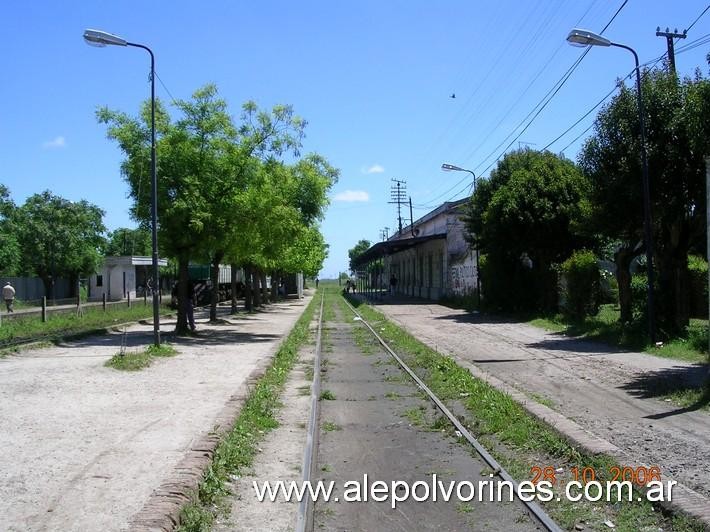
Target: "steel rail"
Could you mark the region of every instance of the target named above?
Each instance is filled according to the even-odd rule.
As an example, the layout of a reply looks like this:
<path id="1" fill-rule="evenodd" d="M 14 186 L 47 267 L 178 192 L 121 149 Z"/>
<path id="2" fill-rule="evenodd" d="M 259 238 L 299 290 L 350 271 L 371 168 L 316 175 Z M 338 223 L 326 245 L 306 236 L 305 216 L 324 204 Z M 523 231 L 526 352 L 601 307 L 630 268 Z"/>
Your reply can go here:
<path id="1" fill-rule="evenodd" d="M 389 346 L 375 330 L 345 298 L 346 303 L 351 310 L 370 331 L 384 348 L 397 362 L 400 366 L 430 398 L 441 412 L 445 415 L 461 434 L 492 469 L 494 473 L 504 480 L 510 482 L 516 494 L 518 490 L 518 483 L 513 478 L 478 441 L 467 429 L 451 412 L 445 405 L 426 385 L 417 375 Z M 564 532 L 536 502 L 519 499 L 548 532 Z"/>
<path id="2" fill-rule="evenodd" d="M 307 436 L 303 459 L 302 478 L 302 485 L 306 486 L 306 482 L 310 483 L 317 451 L 317 434 L 320 411 L 320 403 L 321 373 L 320 369 L 321 359 L 321 345 L 323 314 L 325 291 L 322 291 L 318 321 L 313 369 L 313 381 L 311 387 L 311 404 Z M 313 529 L 313 516 L 312 507 L 314 503 L 309 496 L 304 496 L 299 503 L 295 532 L 303 532 Z"/>

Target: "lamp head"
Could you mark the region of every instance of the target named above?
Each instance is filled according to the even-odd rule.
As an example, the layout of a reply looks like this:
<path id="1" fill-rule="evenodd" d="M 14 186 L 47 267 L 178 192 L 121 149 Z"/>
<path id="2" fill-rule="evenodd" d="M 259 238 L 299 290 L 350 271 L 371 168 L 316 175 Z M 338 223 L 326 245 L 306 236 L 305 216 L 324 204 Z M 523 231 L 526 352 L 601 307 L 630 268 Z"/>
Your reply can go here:
<path id="1" fill-rule="evenodd" d="M 611 46 L 611 41 L 600 35 L 587 30 L 575 28 L 571 30 L 567 37 L 567 41 L 572 45 L 577 46 Z"/>
<path id="2" fill-rule="evenodd" d="M 441 169 L 445 171 L 462 171 L 465 170 L 457 166 L 445 163 L 441 165 Z"/>
<path id="3" fill-rule="evenodd" d="M 83 36 L 86 43 L 92 46 L 102 47 L 109 45 L 127 46 L 127 41 L 115 35 L 100 30 L 88 29 L 84 32 Z"/>

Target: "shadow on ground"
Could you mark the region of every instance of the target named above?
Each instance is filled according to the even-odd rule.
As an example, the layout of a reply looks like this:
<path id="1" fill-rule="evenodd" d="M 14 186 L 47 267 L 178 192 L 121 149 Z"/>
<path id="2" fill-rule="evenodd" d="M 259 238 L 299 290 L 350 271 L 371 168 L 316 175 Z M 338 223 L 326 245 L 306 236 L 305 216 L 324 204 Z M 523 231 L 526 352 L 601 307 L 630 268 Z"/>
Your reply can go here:
<path id="1" fill-rule="evenodd" d="M 675 409 L 665 413 L 645 416 L 650 419 L 658 419 L 701 409 L 710 404 L 710 384 L 708 380 L 708 364 L 695 364 L 688 366 L 676 366 L 663 370 L 647 372 L 636 376 L 630 381 L 619 387 L 637 398 L 657 398 L 682 392 L 703 390 L 704 392 L 694 403 L 686 407 Z"/>

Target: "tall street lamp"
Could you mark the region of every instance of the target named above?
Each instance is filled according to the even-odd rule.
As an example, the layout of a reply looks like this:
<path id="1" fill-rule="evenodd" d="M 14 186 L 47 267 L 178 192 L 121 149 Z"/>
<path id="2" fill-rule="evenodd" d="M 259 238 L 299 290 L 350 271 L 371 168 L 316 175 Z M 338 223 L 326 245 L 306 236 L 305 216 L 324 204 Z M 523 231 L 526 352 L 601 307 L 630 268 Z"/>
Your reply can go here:
<path id="1" fill-rule="evenodd" d="M 158 260 L 157 223 L 157 186 L 156 163 L 155 120 L 155 64 L 154 55 L 151 49 L 143 45 L 129 42 L 118 36 L 100 30 L 86 29 L 83 35 L 86 43 L 93 46 L 102 47 L 107 45 L 128 46 L 144 49 L 150 54 L 151 64 L 150 78 L 151 82 L 151 218 L 152 240 L 153 300 L 153 318 L 154 342 L 155 346 L 160 346 L 160 324 L 159 291 L 160 290 Z"/>
<path id="2" fill-rule="evenodd" d="M 651 342 L 655 345 L 656 335 L 654 309 L 654 277 L 653 260 L 652 221 L 651 210 L 649 176 L 644 119 L 644 112 L 641 88 L 641 79 L 638 55 L 631 47 L 611 41 L 602 36 L 583 29 L 572 29 L 567 38 L 568 43 L 577 46 L 612 46 L 622 48 L 631 52 L 634 56 L 636 77 L 638 109 L 641 141 L 642 183 L 644 214 L 644 235 L 646 251 L 648 287 L 647 303 L 648 307 L 649 333 Z"/>
<path id="3" fill-rule="evenodd" d="M 479 265 L 480 254 L 478 245 L 476 245 L 476 276 L 477 298 L 477 310 L 480 311 L 481 300 L 480 291 L 480 272 Z M 477 182 L 477 178 L 474 172 L 470 170 L 462 168 L 452 164 L 444 163 L 441 167 L 442 170 L 447 171 L 455 171 L 466 172 L 470 173 L 473 177 L 473 188 L 475 193 Z"/>

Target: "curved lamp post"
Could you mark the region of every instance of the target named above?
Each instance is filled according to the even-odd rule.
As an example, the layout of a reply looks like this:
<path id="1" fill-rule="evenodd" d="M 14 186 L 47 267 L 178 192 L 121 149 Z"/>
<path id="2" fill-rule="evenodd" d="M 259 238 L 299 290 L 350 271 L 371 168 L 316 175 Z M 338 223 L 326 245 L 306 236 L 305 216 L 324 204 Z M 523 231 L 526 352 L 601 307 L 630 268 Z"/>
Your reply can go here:
<path id="1" fill-rule="evenodd" d="M 654 309 L 654 278 L 653 259 L 652 222 L 650 196 L 649 175 L 645 134 L 644 111 L 641 88 L 641 79 L 638 55 L 631 47 L 613 42 L 602 36 L 584 29 L 572 29 L 567 38 L 568 43 L 577 46 L 612 46 L 622 48 L 632 53 L 634 57 L 636 77 L 638 109 L 640 127 L 642 171 L 642 183 L 644 214 L 644 235 L 646 251 L 648 285 L 647 306 L 648 304 L 649 333 L 651 342 L 655 345 L 656 335 Z"/>
<path id="2" fill-rule="evenodd" d="M 100 30 L 86 29 L 83 36 L 87 44 L 99 47 L 110 45 L 138 47 L 145 50 L 150 54 L 151 64 L 150 78 L 151 82 L 151 220 L 152 242 L 153 298 L 153 318 L 154 342 L 155 346 L 160 346 L 160 326 L 159 293 L 160 287 L 159 278 L 157 232 L 157 186 L 156 163 L 155 120 L 155 62 L 153 53 L 147 46 L 129 42 L 120 37 Z"/>
<path id="3" fill-rule="evenodd" d="M 476 247 L 476 276 L 477 298 L 477 310 L 480 311 L 481 298 L 480 291 L 480 275 L 479 264 L 480 254 L 478 244 Z M 459 167 L 458 166 L 446 163 L 441 164 L 441 169 L 445 171 L 455 171 L 466 172 L 470 173 L 473 177 L 473 188 L 475 193 L 477 182 L 477 178 L 474 172 L 470 170 Z"/>

